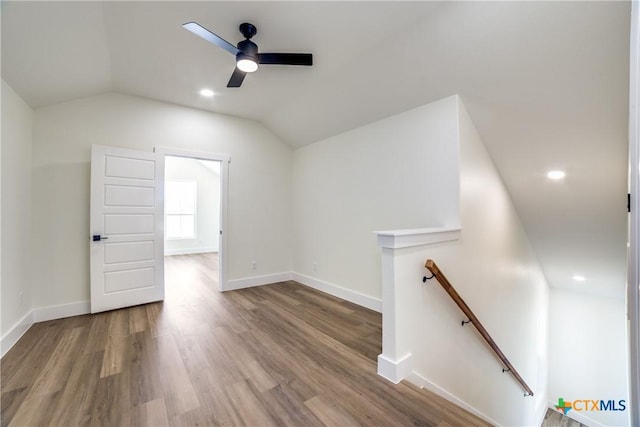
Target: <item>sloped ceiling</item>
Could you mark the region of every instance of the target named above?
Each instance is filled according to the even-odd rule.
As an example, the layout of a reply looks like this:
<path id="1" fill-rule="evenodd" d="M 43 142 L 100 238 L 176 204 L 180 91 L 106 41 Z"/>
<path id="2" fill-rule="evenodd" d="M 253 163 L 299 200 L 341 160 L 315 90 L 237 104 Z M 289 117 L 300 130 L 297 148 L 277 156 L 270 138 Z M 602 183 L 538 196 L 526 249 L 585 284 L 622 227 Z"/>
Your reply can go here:
<path id="1" fill-rule="evenodd" d="M 483 138 L 510 193 L 551 285 L 618 297 L 624 296 L 626 243 L 626 192 L 630 2 L 617 2 L 125 2 L 46 2 L 2 2 L 2 77 L 34 108 L 110 91 L 114 91 L 258 120 L 295 148 L 456 93 L 460 95 Z M 263 66 L 238 89 L 225 88 L 234 66 L 234 57 L 181 28 L 182 23 L 194 20 L 234 43 L 242 38 L 236 27 L 247 20 L 259 28 L 255 40 L 263 51 L 314 52 L 314 67 Z M 560 183 L 545 179 L 547 169 L 566 169 L 568 177 Z M 198 90 L 207 86 L 217 93 L 211 100 L 198 97 Z M 587 277 L 584 283 L 575 283 L 571 278 L 575 273 Z"/>

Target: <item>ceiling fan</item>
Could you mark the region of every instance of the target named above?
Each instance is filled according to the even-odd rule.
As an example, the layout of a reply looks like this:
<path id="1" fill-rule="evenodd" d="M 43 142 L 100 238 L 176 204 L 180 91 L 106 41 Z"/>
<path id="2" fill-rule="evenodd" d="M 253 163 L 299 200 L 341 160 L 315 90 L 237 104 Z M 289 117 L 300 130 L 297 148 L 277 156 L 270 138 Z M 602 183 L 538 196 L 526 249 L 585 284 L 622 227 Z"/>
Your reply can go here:
<path id="1" fill-rule="evenodd" d="M 183 23 L 183 27 L 198 36 L 222 48 L 232 54 L 236 57 L 236 66 L 226 87 L 240 87 L 247 73 L 255 72 L 258 68 L 258 64 L 273 65 L 292 65 L 309 66 L 313 65 L 312 54 L 306 53 L 259 53 L 257 45 L 249 39 L 257 34 L 257 30 L 255 26 L 249 23 L 244 23 L 239 26 L 239 30 L 245 38 L 237 44 L 237 47 L 195 22 Z"/>

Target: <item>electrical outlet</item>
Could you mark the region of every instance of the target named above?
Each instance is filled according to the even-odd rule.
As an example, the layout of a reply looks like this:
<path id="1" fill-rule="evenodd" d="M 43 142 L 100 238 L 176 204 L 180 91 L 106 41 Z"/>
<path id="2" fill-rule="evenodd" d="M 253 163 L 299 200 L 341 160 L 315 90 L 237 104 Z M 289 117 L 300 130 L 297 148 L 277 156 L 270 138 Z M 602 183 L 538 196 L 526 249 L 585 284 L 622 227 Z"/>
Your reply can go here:
<path id="1" fill-rule="evenodd" d="M 19 300 L 19 306 L 23 306 L 24 300 L 24 292 L 19 292 L 19 296 L 18 294 Z"/>
<path id="2" fill-rule="evenodd" d="M 252 261 L 251 265 L 251 269 L 254 270 L 258 269 L 257 268 L 257 264 L 256 261 Z"/>
<path id="3" fill-rule="evenodd" d="M 313 262 L 313 263 L 312 267 L 313 271 L 317 271 L 318 270 L 318 266 L 317 262 Z"/>

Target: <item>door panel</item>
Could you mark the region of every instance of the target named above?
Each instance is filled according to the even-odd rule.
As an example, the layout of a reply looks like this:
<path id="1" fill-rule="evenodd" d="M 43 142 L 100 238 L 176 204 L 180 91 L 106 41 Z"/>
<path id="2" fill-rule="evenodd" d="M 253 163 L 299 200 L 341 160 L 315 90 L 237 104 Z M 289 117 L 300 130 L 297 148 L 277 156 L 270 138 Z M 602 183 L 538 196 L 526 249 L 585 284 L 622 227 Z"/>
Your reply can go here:
<path id="1" fill-rule="evenodd" d="M 144 159 L 138 159 L 127 157 L 122 157 L 115 155 L 105 155 L 105 177 L 120 177 L 130 179 L 142 179 L 154 181 L 155 177 L 155 162 Z"/>
<path id="2" fill-rule="evenodd" d="M 153 207 L 154 203 L 154 189 L 149 187 L 113 185 L 105 185 L 105 206 L 122 206 L 145 207 Z"/>
<path id="3" fill-rule="evenodd" d="M 105 243 L 105 255 L 104 264 L 113 264 L 126 262 L 149 261 L 153 261 L 154 255 L 154 243 L 151 241 L 145 241 L 141 242 L 111 243 Z"/>
<path id="4" fill-rule="evenodd" d="M 153 233 L 154 228 L 155 215 L 145 214 L 104 214 L 104 233 L 111 235 L 125 234 L 128 235 L 141 235 Z"/>
<path id="5" fill-rule="evenodd" d="M 92 146 L 91 184 L 90 244 L 91 252 L 91 309 L 92 313 L 156 301 L 164 299 L 163 217 L 164 203 L 163 191 L 164 169 L 164 157 L 156 154 L 101 146 Z"/>
<path id="6" fill-rule="evenodd" d="M 154 268 L 145 268 L 141 269 L 124 270 L 105 273 L 105 293 L 121 292 L 124 291 L 152 287 L 154 286 Z"/>

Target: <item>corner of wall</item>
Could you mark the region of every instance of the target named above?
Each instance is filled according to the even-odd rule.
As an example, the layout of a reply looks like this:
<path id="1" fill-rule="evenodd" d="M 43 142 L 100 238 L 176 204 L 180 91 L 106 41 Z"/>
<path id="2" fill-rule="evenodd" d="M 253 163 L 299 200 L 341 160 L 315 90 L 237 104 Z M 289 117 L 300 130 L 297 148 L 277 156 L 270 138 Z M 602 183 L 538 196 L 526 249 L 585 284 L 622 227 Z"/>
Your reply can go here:
<path id="1" fill-rule="evenodd" d="M 30 249 L 31 241 L 31 191 L 32 169 L 33 123 L 33 110 L 3 79 L 1 83 L 2 146 L 1 153 L 0 181 L 2 194 L 0 212 L 0 282 L 0 299 L 2 307 L 1 331 L 3 336 L 3 349 L 5 344 L 5 337 L 20 334 L 23 321 L 30 311 L 32 306 L 31 275 L 32 270 Z"/>
<path id="2" fill-rule="evenodd" d="M 18 341 L 34 323 L 33 316 L 33 312 L 30 311 L 9 328 L 0 339 L 0 358 L 4 356 Z"/>

